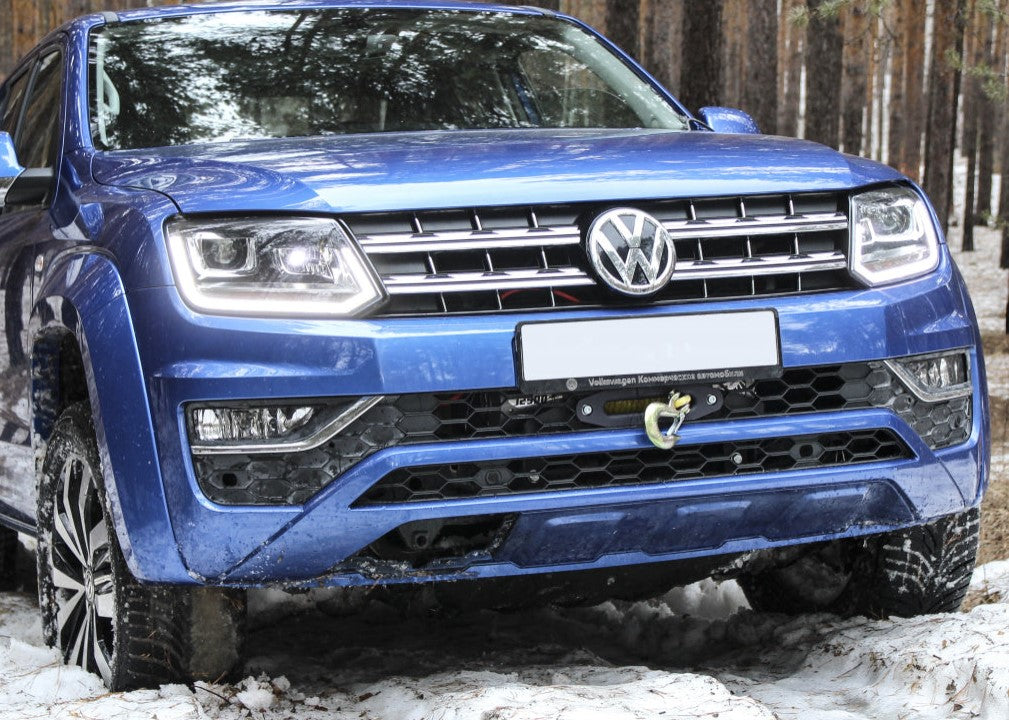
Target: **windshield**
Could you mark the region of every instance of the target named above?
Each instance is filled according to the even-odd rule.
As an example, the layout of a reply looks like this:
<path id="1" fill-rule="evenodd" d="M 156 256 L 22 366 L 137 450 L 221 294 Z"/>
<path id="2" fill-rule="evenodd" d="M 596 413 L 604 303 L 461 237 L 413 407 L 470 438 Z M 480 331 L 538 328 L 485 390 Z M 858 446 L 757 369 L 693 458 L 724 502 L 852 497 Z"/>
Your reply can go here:
<path id="1" fill-rule="evenodd" d="M 494 12 L 441 11 L 351 8 L 335 10 L 230 12 L 116 24 L 94 30 L 90 51 L 91 134 L 97 148 L 124 149 L 243 139 L 405 131 L 513 128 L 634 128 L 687 129 L 686 120 L 649 85 L 589 34 L 569 22 L 548 17 Z"/>

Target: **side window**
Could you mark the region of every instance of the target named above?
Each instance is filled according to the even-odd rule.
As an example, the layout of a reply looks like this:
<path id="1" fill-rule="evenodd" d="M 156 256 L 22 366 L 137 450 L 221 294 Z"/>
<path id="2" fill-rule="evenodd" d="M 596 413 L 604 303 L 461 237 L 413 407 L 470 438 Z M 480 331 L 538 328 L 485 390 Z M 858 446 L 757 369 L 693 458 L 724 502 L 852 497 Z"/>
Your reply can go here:
<path id="1" fill-rule="evenodd" d="M 22 130 L 15 143 L 19 160 L 25 167 L 34 168 L 49 167 L 53 166 L 58 148 L 57 140 L 62 93 L 62 71 L 61 54 L 56 51 L 43 57 L 40 61 L 29 99 L 26 106 Z"/>
<path id="2" fill-rule="evenodd" d="M 0 117 L 0 131 L 8 132 L 13 137 L 15 136 L 23 99 L 31 73 L 26 70 L 10 85 L 10 91 L 7 96 L 7 101 L 4 107 L 2 117 Z"/>

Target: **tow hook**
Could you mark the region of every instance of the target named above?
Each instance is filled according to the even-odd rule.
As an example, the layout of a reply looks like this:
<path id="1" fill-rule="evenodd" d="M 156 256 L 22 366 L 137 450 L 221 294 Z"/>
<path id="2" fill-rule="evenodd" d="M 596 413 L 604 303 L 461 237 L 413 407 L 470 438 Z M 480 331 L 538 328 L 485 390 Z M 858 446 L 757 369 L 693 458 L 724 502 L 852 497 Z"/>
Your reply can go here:
<path id="1" fill-rule="evenodd" d="M 678 432 L 691 408 L 692 399 L 690 395 L 682 395 L 674 390 L 666 403 L 658 402 L 650 403 L 646 408 L 644 414 L 644 421 L 646 433 L 649 439 L 656 448 L 667 450 L 672 449 L 679 439 Z M 668 417 L 672 422 L 664 432 L 659 426 L 659 421 Z"/>

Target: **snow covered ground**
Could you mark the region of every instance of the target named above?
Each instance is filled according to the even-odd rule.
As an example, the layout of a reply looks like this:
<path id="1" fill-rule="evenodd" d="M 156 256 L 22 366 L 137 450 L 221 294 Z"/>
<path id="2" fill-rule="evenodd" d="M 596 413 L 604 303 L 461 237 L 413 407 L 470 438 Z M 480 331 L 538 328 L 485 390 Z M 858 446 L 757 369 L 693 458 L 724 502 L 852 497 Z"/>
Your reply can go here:
<path id="1" fill-rule="evenodd" d="M 237 685 L 166 686 L 156 690 L 107 695 L 98 677 L 58 664 L 55 652 L 43 648 L 32 598 L 10 594 L 0 599 L 0 629 L 7 637 L 0 646 L 0 718 L 98 718 L 176 720 L 210 718 L 445 720 L 695 718 L 743 719 L 988 718 L 1009 718 L 1009 603 L 980 604 L 967 613 L 895 621 L 841 620 L 825 615 L 796 618 L 758 614 L 743 608 L 736 586 L 705 582 L 657 601 L 620 607 L 606 605 L 586 610 L 501 614 L 485 611 L 452 618 L 403 619 L 378 604 L 353 617 L 334 617 L 321 608 L 291 602 L 291 615 L 253 631 L 246 679 Z M 1009 595 L 1009 563 L 993 563 L 977 571 L 976 590 Z"/>
<path id="2" fill-rule="evenodd" d="M 332 720 L 517 720 L 547 718 L 598 720 L 661 718 L 876 720 L 883 718 L 1009 718 L 1009 560 L 979 567 L 971 587 L 975 604 L 969 612 L 892 621 L 843 620 L 824 615 L 791 618 L 749 611 L 736 584 L 705 581 L 643 604 L 608 604 L 589 609 L 502 613 L 482 611 L 448 617 L 419 614 L 408 619 L 377 601 L 350 615 L 336 592 L 291 596 L 273 591 L 253 594 L 245 680 L 235 685 L 166 686 L 156 690 L 109 695 L 97 677 L 59 664 L 55 651 L 43 648 L 34 597 L 22 593 L 0 594 L 0 720 L 34 718 L 189 720 L 193 719 Z M 997 268 L 997 232 L 979 229 L 977 253 L 960 260 L 986 330 L 997 333 L 1003 328 L 1007 276 Z M 993 393 L 1009 396 L 1007 357 L 990 357 Z"/>

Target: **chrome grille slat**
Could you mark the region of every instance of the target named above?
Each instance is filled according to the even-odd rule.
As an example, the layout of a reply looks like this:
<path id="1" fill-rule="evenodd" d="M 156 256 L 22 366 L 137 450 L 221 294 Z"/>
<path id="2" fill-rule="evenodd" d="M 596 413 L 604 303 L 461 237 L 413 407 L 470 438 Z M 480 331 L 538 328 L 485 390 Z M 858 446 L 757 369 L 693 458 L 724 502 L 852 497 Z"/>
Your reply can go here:
<path id="1" fill-rule="evenodd" d="M 847 271 L 848 217 L 845 193 L 819 193 L 710 198 L 689 198 L 571 204 L 423 210 L 352 215 L 343 218 L 381 277 L 391 297 L 385 313 L 395 315 L 494 312 L 608 305 L 613 298 L 591 273 L 583 249 L 583 228 L 608 207 L 636 207 L 658 219 L 673 239 L 679 260 L 668 286 L 650 300 L 657 303 L 794 294 L 858 287 Z"/>
<path id="2" fill-rule="evenodd" d="M 847 219 L 843 213 L 826 213 L 806 216 L 753 217 L 718 220 L 694 220 L 663 222 L 664 226 L 674 239 L 703 239 L 721 237 L 756 237 L 760 236 L 798 233 L 823 232 L 848 229 Z"/>
<path id="3" fill-rule="evenodd" d="M 801 255 L 783 255 L 748 258 L 707 260 L 702 263 L 686 261 L 678 263 L 671 282 L 708 278 L 731 277 L 748 277 L 787 273 L 833 270 L 844 270 L 847 266 L 847 259 L 843 254 L 836 252 L 824 252 Z"/>
<path id="4" fill-rule="evenodd" d="M 389 294 L 436 293 L 449 293 L 473 291 L 494 291 L 505 292 L 509 290 L 535 288 L 591 286 L 595 284 L 594 280 L 584 272 L 575 268 L 566 268 L 547 271 L 511 271 L 462 273 L 420 276 L 414 275 L 400 275 L 382 276 Z"/>
<path id="5" fill-rule="evenodd" d="M 361 237 L 357 239 L 367 254 L 394 254 L 412 252 L 427 252 L 477 250 L 484 250 L 491 246 L 495 248 L 548 247 L 581 244 L 580 230 L 574 226 L 568 227 L 519 229 L 502 231 L 454 231 L 419 234 L 408 233 Z"/>
<path id="6" fill-rule="evenodd" d="M 531 271 L 502 271 L 424 275 L 388 275 L 382 277 L 390 294 L 407 294 L 421 292 L 462 292 L 475 290 L 484 291 L 506 291 L 514 289 L 549 287 L 571 287 L 595 285 L 594 280 L 586 273 L 575 268 Z M 733 277 L 744 277 L 829 270 L 843 270 L 848 264 L 842 253 L 825 252 L 802 255 L 780 255 L 746 259 L 723 259 L 680 262 L 670 282 Z"/>

